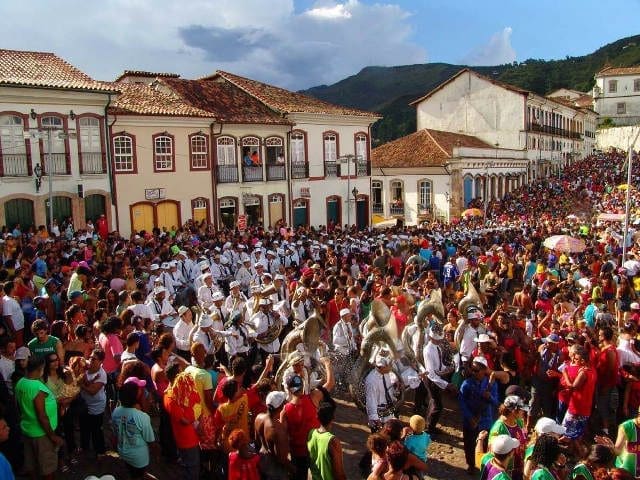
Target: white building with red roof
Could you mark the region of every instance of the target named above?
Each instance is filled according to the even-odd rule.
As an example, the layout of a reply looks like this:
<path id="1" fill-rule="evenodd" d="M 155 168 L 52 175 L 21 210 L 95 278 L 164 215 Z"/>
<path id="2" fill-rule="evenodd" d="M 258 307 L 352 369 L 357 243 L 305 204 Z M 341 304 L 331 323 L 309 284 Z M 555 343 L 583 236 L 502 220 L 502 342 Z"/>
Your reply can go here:
<path id="1" fill-rule="evenodd" d="M 622 126 L 637 125 L 640 121 L 640 66 L 624 67 L 615 67 L 609 66 L 599 71 L 595 76 L 596 85 L 593 90 L 595 109 L 602 121 L 606 118 L 610 118 L 616 126 Z"/>

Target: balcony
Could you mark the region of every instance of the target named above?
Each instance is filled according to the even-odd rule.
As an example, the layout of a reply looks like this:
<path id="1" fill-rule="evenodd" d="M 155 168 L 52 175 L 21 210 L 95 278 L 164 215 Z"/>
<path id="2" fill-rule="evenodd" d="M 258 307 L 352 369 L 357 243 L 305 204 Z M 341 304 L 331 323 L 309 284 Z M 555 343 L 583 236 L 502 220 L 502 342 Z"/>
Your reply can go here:
<path id="1" fill-rule="evenodd" d="M 67 170 L 67 153 L 56 153 L 48 154 L 44 153 L 42 157 L 43 157 L 43 175 L 48 175 L 50 171 L 54 175 L 68 175 L 69 173 Z"/>
<path id="2" fill-rule="evenodd" d="M 263 181 L 263 170 L 262 165 L 257 166 L 247 166 L 243 165 L 242 169 L 243 175 L 243 182 L 248 182 Z"/>
<path id="3" fill-rule="evenodd" d="M 382 203 L 373 203 L 372 206 L 372 213 L 375 214 L 383 214 L 384 212 L 384 207 Z"/>
<path id="4" fill-rule="evenodd" d="M 390 204 L 390 215 L 395 216 L 404 216 L 405 212 L 404 205 L 403 203 L 395 202 L 394 202 Z"/>
<path id="5" fill-rule="evenodd" d="M 325 176 L 328 177 L 335 177 L 339 176 L 340 172 L 339 165 L 334 161 L 326 161 L 324 165 L 325 165 Z"/>
<path id="6" fill-rule="evenodd" d="M 267 165 L 267 181 L 282 180 L 286 180 L 286 169 L 285 165 Z"/>
<path id="7" fill-rule="evenodd" d="M 80 152 L 81 160 L 80 164 L 81 168 L 80 172 L 83 174 L 100 174 L 105 173 L 103 166 L 103 152 L 86 152 L 88 153 Z"/>
<path id="8" fill-rule="evenodd" d="M 361 177 L 365 177 L 369 175 L 369 164 L 367 160 L 365 159 L 358 159 L 356 165 L 356 176 Z"/>
<path id="9" fill-rule="evenodd" d="M 217 183 L 238 183 L 238 169 L 236 165 L 219 165 L 216 167 Z"/>
<path id="10" fill-rule="evenodd" d="M 431 216 L 433 213 L 433 208 L 431 204 L 419 204 L 417 207 L 418 211 L 418 215 L 423 216 Z"/>
<path id="11" fill-rule="evenodd" d="M 2 154 L 2 168 L 3 176 L 8 177 L 18 177 L 29 176 L 28 159 L 27 154 Z"/>
<path id="12" fill-rule="evenodd" d="M 306 178 L 308 177 L 308 165 L 305 161 L 304 163 L 300 162 L 291 162 L 291 178 L 297 179 Z"/>

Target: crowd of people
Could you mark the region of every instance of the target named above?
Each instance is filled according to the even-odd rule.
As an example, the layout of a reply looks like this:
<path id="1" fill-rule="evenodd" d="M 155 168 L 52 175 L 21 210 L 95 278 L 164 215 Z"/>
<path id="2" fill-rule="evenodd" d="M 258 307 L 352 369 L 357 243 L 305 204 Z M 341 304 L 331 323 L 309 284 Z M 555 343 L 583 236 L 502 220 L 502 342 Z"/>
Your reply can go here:
<path id="1" fill-rule="evenodd" d="M 151 459 L 159 455 L 180 469 L 185 479 L 346 479 L 341 440 L 332 431 L 337 406 L 334 396 L 360 405 L 371 433 L 360 466 L 364 479 L 419 479 L 429 470 L 429 444 L 441 441 L 440 417 L 447 402 L 460 413 L 467 472 L 484 480 L 639 478 L 640 464 L 637 460 L 640 428 L 640 244 L 633 226 L 625 237 L 621 223 L 597 221 L 598 212 L 623 213 L 628 188 L 635 208 L 640 199 L 634 187 L 617 188 L 625 181 L 623 152 L 596 153 L 566 168 L 559 177 L 539 179 L 490 203 L 486 218 L 463 218 L 449 224 L 438 222 L 378 231 L 349 228 L 250 228 L 242 233 L 189 223 L 174 231 L 135 232 L 128 240 L 106 230 L 104 220 L 76 231 L 68 220 L 61 230 L 3 228 L 0 240 L 2 299 L 0 333 L 0 477 L 10 479 L 15 473 L 48 479 L 70 470 L 81 456 L 112 462 L 106 451 L 116 451 L 133 478 L 148 478 Z M 581 239 L 585 246 L 574 252 L 546 249 L 543 240 L 557 233 Z M 622 259 L 624 237 L 628 239 L 628 256 Z M 412 414 L 406 423 L 399 420 L 399 412 Z M 637 186 L 640 173 L 634 165 L 633 178 Z"/>

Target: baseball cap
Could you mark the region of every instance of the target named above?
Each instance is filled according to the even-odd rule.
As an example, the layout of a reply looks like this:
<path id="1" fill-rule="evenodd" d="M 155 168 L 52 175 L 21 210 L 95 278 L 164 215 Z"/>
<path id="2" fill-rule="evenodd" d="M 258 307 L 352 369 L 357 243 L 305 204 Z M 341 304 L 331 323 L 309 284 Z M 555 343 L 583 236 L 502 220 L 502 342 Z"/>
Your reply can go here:
<path id="1" fill-rule="evenodd" d="M 477 363 L 483 365 L 484 367 L 488 367 L 488 363 L 485 357 L 479 356 L 477 356 L 473 358 L 473 363 Z"/>
<path id="2" fill-rule="evenodd" d="M 139 387 L 145 387 L 146 385 L 146 380 L 138 378 L 139 377 L 129 377 L 124 381 L 124 385 L 125 384 L 133 383 Z"/>
<path id="3" fill-rule="evenodd" d="M 294 393 L 300 391 L 303 387 L 303 383 L 302 379 L 299 375 L 295 375 L 291 377 L 290 377 L 287 382 L 287 388 L 288 388 L 290 392 Z"/>
<path id="4" fill-rule="evenodd" d="M 342 317 L 346 315 L 351 313 L 350 309 L 346 308 L 342 308 L 339 313 L 340 317 Z"/>
<path id="5" fill-rule="evenodd" d="M 517 439 L 513 438 L 509 435 L 504 434 L 495 436 L 491 442 L 491 449 L 494 454 L 506 454 L 519 447 L 520 443 Z"/>
<path id="6" fill-rule="evenodd" d="M 15 360 L 24 360 L 28 359 L 31 355 L 31 354 L 30 350 L 26 347 L 22 346 L 17 349 L 16 350 L 14 357 Z"/>
<path id="7" fill-rule="evenodd" d="M 547 417 L 541 417 L 537 422 L 535 426 L 535 430 L 538 434 L 555 433 L 553 434 L 563 435 L 566 433 L 566 429 L 564 426 L 560 425 L 552 419 Z"/>
<path id="8" fill-rule="evenodd" d="M 75 290 L 69 293 L 69 300 L 73 300 L 83 295 L 83 293 L 84 292 Z"/>
<path id="9" fill-rule="evenodd" d="M 211 317 L 209 315 L 203 314 L 200 319 L 199 323 L 200 327 L 205 328 L 213 326 L 213 321 Z"/>
<path id="10" fill-rule="evenodd" d="M 529 411 L 529 406 L 525 404 L 525 403 L 519 396 L 511 395 L 506 397 L 503 403 L 507 408 L 512 409 L 518 409 L 527 412 Z"/>
<path id="11" fill-rule="evenodd" d="M 559 336 L 557 334 L 553 333 L 552 333 L 547 336 L 547 337 L 543 339 L 543 343 L 558 343 L 560 340 Z"/>
<path id="12" fill-rule="evenodd" d="M 281 391 L 272 391 L 267 395 L 266 400 L 266 405 L 271 408 L 276 409 L 280 407 L 284 403 L 286 399 L 286 394 Z"/>
<path id="13" fill-rule="evenodd" d="M 229 283 L 229 287 L 230 289 L 241 286 L 239 285 L 241 284 L 237 281 L 233 281 Z"/>

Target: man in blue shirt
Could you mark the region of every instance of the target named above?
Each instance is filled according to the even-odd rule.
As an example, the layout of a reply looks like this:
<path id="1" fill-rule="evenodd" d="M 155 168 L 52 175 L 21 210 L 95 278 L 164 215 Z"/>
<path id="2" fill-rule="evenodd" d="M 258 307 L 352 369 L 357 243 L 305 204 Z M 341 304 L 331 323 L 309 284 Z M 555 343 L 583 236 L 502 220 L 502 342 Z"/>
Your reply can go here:
<path id="1" fill-rule="evenodd" d="M 463 440 L 465 456 L 468 467 L 467 472 L 471 474 L 476 473 L 475 460 L 475 446 L 478 433 L 483 430 L 489 430 L 494 420 L 492 411 L 499 405 L 497 385 L 488 378 L 489 370 L 486 358 L 478 356 L 473 359 L 470 370 L 470 376 L 462 383 L 458 397 L 463 415 Z"/>
<path id="2" fill-rule="evenodd" d="M 4 480 L 16 480 L 14 475 L 10 464 L 3 454 L 0 452 L 0 478 Z M 0 417 L 0 444 L 8 440 L 10 430 L 8 424 L 4 418 Z"/>

